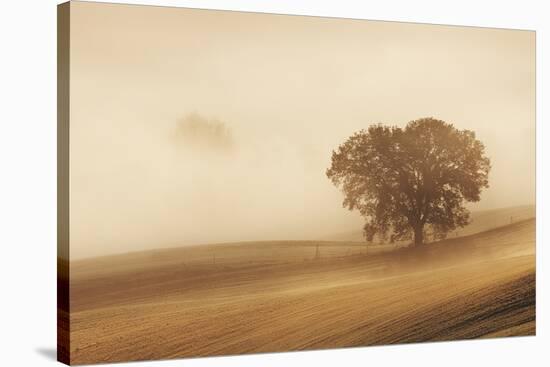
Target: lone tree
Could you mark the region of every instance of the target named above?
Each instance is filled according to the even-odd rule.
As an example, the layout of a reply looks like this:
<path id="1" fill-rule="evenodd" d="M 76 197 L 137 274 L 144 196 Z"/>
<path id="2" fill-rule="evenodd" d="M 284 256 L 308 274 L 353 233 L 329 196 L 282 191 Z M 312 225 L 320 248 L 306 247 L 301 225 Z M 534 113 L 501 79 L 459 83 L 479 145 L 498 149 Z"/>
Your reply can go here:
<path id="1" fill-rule="evenodd" d="M 331 167 L 325 173 L 336 186 L 341 187 L 345 197 L 342 205 L 350 210 L 357 209 L 366 220 L 364 235 L 369 242 L 376 235 L 386 239 L 389 233 L 392 240 L 408 240 L 414 234 L 414 245 L 421 245 L 424 241 L 425 232 L 429 227 L 435 238 L 442 239 L 450 231 L 469 223 L 469 213 L 463 203 L 480 201 L 481 189 L 488 187 L 488 176 L 491 161 L 485 156 L 484 147 L 472 131 L 456 129 L 453 125 L 433 118 L 423 118 L 408 123 L 405 128 L 377 124 L 354 134 L 332 153 Z"/>

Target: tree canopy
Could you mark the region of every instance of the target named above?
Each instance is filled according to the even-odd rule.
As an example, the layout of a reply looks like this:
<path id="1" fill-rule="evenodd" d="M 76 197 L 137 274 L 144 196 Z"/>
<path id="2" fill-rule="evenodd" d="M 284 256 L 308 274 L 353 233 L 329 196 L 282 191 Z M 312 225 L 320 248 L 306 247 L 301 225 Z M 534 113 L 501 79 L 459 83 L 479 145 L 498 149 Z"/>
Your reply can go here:
<path id="1" fill-rule="evenodd" d="M 432 118 L 422 118 L 408 123 L 404 128 L 375 124 L 352 135 L 332 153 L 331 165 L 326 172 L 327 176 L 344 194 L 343 206 L 351 210 L 358 210 L 365 219 L 364 234 L 369 242 L 376 235 L 386 238 L 390 235 L 392 240 L 406 240 L 414 236 L 414 244 L 423 244 L 426 230 L 430 229 L 435 238 L 444 238 L 448 232 L 468 224 L 470 212 L 465 208 L 464 203 L 479 201 L 482 189 L 488 187 L 488 174 L 490 170 L 490 160 L 486 157 L 483 143 L 477 140 L 474 131 L 456 129 L 452 124 Z"/>

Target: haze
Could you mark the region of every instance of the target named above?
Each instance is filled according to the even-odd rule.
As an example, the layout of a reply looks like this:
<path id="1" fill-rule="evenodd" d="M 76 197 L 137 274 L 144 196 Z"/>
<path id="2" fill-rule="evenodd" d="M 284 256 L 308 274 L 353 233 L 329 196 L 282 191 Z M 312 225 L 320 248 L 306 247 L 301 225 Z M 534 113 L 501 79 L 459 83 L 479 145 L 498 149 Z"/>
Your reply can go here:
<path id="1" fill-rule="evenodd" d="M 489 209 L 535 203 L 535 32 L 214 11 L 73 2 L 71 25 L 71 234 L 71 259 L 191 244 L 255 240 L 316 239 L 338 232 L 361 229 L 362 221 L 357 212 L 349 212 L 341 206 L 343 196 L 324 175 L 333 150 L 354 132 L 377 122 L 402 126 L 416 118 L 431 116 L 453 123 L 457 128 L 474 130 L 492 161 L 490 187 L 470 210 Z"/>

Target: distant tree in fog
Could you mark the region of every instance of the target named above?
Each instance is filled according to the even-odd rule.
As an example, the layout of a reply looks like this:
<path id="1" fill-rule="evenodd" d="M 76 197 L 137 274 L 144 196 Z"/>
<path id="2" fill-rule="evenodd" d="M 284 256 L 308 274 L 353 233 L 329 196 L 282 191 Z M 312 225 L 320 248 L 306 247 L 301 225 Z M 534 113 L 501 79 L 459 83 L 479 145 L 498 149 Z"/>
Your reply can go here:
<path id="1" fill-rule="evenodd" d="M 364 236 L 370 242 L 376 234 L 384 238 L 390 233 L 392 240 L 406 240 L 414 237 L 414 245 L 423 244 L 426 230 L 430 229 L 436 238 L 444 238 L 448 232 L 468 224 L 469 212 L 464 206 L 465 202 L 475 202 L 480 200 L 481 189 L 488 187 L 488 175 L 490 168 L 490 161 L 485 155 L 483 143 L 476 139 L 474 131 L 458 130 L 451 124 L 432 118 L 422 118 L 408 123 L 404 128 L 377 124 L 356 133 L 349 138 L 332 153 L 331 166 L 326 172 L 327 177 L 346 195 L 342 205 L 350 210 L 358 210 L 365 219 Z"/>
<path id="2" fill-rule="evenodd" d="M 225 123 L 217 119 L 209 119 L 196 113 L 192 113 L 178 121 L 176 129 L 176 138 L 180 140 L 187 147 L 203 150 L 216 151 L 227 151 L 232 149 L 233 145 L 233 138 L 230 130 Z"/>

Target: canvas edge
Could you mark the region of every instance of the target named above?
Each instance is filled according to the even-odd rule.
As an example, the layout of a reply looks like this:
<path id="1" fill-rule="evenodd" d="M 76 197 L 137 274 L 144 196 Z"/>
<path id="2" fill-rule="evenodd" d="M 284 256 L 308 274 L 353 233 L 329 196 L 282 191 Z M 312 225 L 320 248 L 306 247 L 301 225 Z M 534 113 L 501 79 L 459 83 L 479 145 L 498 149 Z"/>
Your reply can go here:
<path id="1" fill-rule="evenodd" d="M 70 308 L 69 285 L 69 130 L 70 108 L 70 1 L 57 5 L 57 361 L 70 365 Z"/>

